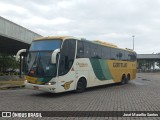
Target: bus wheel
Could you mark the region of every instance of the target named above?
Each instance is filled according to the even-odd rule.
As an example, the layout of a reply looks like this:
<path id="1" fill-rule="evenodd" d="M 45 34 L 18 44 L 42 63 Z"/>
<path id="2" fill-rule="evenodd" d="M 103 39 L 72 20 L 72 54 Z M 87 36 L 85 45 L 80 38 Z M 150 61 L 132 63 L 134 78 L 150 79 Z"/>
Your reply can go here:
<path id="1" fill-rule="evenodd" d="M 77 84 L 76 92 L 79 93 L 84 92 L 86 88 L 86 84 L 87 86 L 85 78 L 80 78 Z"/>
<path id="2" fill-rule="evenodd" d="M 124 85 L 125 84 L 127 80 L 126 81 L 126 76 L 124 75 L 122 76 L 121 85 Z"/>
<path id="3" fill-rule="evenodd" d="M 130 80 L 130 75 L 127 75 L 126 81 L 126 85 Z"/>

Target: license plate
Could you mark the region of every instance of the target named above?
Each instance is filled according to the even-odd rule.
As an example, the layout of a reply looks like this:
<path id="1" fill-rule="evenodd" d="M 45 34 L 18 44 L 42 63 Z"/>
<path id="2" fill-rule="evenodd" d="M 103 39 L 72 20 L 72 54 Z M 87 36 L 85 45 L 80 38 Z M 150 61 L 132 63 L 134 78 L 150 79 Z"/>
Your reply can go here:
<path id="1" fill-rule="evenodd" d="M 38 79 L 38 78 L 35 77 L 25 76 L 28 81 L 29 82 L 35 84 L 36 84 L 36 83 Z"/>

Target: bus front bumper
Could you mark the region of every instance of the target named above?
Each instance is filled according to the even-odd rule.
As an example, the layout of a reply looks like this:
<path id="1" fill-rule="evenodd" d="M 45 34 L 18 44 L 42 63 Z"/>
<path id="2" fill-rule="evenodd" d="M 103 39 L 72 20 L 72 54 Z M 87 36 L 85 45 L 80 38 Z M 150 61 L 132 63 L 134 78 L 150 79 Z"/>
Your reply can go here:
<path id="1" fill-rule="evenodd" d="M 56 89 L 55 85 L 41 85 L 28 83 L 26 80 L 24 83 L 25 87 L 25 88 L 30 89 L 36 90 L 49 92 L 54 93 L 56 93 L 55 87 Z"/>

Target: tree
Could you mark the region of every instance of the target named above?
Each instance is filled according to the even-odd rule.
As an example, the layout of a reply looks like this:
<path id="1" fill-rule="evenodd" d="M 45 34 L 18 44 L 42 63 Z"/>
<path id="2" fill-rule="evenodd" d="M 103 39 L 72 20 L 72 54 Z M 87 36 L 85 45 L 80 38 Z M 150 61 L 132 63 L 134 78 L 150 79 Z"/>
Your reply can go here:
<path id="1" fill-rule="evenodd" d="M 160 60 L 155 61 L 158 63 L 156 64 L 160 69 Z M 160 55 L 160 53 L 156 53 L 159 55 Z"/>
<path id="2" fill-rule="evenodd" d="M 156 65 L 160 68 L 160 60 L 158 60 Z"/>
<path id="3" fill-rule="evenodd" d="M 19 62 L 17 62 L 14 55 L 10 55 L 5 53 L 0 53 L 0 72 L 5 72 L 8 70 L 6 69 L 11 69 L 13 71 L 18 68 L 19 68 Z"/>

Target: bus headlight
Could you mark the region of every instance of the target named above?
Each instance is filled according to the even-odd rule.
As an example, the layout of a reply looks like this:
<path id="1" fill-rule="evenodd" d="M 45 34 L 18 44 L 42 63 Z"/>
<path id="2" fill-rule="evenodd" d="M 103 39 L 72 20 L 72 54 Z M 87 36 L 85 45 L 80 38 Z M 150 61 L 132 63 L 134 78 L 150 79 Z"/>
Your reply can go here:
<path id="1" fill-rule="evenodd" d="M 50 82 L 48 83 L 44 84 L 46 85 L 53 85 L 57 83 L 55 82 Z"/>
<path id="2" fill-rule="evenodd" d="M 24 83 L 28 83 L 28 80 L 25 80 Z"/>

